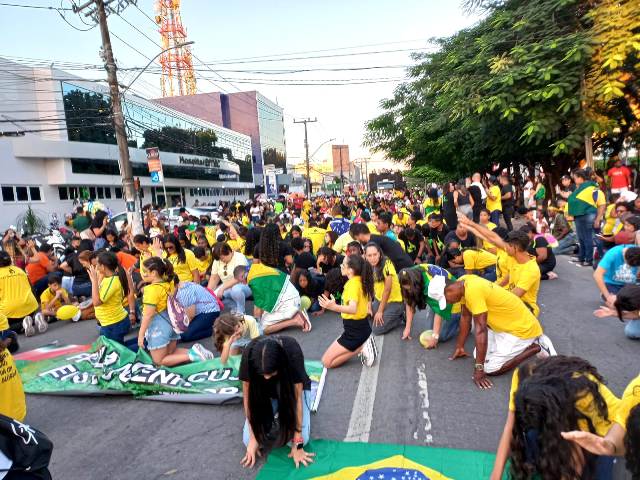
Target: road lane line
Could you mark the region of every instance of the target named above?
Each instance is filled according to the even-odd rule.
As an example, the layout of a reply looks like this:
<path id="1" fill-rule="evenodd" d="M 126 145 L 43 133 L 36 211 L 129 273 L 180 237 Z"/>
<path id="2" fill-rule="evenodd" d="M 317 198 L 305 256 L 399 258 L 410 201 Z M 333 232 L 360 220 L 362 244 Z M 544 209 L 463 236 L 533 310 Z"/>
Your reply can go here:
<path id="1" fill-rule="evenodd" d="M 368 442 L 371 426 L 381 357 L 384 340 L 384 336 L 376 336 L 376 344 L 378 352 L 378 356 L 375 364 L 371 367 L 363 366 L 361 372 L 357 390 L 354 400 L 351 415 L 347 432 L 345 439 L 346 442 Z"/>
<path id="2" fill-rule="evenodd" d="M 428 390 L 428 385 L 426 373 L 426 367 L 425 363 L 421 363 L 417 368 L 419 395 L 421 399 L 420 407 L 422 410 L 422 417 L 424 421 L 424 443 L 430 444 L 433 443 L 432 427 L 432 423 L 430 418 L 429 409 L 430 404 Z M 420 435 L 418 430 L 416 430 L 413 436 L 416 441 Z"/>

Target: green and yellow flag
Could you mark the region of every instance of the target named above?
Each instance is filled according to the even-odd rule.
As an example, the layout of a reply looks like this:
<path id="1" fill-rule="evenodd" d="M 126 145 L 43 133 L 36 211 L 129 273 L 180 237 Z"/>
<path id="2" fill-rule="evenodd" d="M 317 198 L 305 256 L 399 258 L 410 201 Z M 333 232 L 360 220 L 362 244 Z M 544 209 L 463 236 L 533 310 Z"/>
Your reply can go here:
<path id="1" fill-rule="evenodd" d="M 251 290 L 255 305 L 261 309 L 271 313 L 284 292 L 289 281 L 289 276 L 283 272 L 275 268 L 259 263 L 253 263 L 250 268 L 248 273 L 247 282 Z"/>

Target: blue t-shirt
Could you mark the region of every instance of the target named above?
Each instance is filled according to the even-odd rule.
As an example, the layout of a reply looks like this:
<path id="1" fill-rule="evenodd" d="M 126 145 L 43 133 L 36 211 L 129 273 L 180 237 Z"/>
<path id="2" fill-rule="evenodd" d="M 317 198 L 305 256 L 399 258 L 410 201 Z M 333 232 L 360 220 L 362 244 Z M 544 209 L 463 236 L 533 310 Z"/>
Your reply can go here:
<path id="1" fill-rule="evenodd" d="M 632 267 L 625 263 L 623 253 L 624 249 L 636 247 L 634 245 L 618 245 L 607 251 L 598 266 L 605 270 L 604 279 L 605 283 L 621 286 L 628 284 L 635 284 L 637 281 L 638 267 Z"/>
<path id="2" fill-rule="evenodd" d="M 195 314 L 218 312 L 221 310 L 217 301 L 209 291 L 200 285 L 192 282 L 181 282 L 176 295 L 179 302 L 185 308 L 195 305 Z"/>
<path id="3" fill-rule="evenodd" d="M 336 232 L 339 236 L 344 234 L 348 232 L 350 228 L 351 222 L 343 217 L 339 217 L 332 220 L 329 224 L 332 231 Z"/>

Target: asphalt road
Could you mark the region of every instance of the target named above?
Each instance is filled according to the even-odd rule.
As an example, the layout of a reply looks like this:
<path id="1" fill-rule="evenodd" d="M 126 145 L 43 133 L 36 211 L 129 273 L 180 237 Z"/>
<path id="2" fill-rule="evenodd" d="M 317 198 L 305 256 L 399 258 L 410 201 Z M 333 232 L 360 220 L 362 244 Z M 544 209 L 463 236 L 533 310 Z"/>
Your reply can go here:
<path id="1" fill-rule="evenodd" d="M 255 477 L 257 469 L 243 470 L 238 463 L 245 452 L 240 438 L 244 418 L 241 406 L 207 406 L 145 401 L 128 398 L 82 398 L 29 395 L 27 421 L 48 434 L 54 443 L 51 471 L 55 479 L 77 480 L 126 479 L 242 479 Z M 387 334 L 382 343 L 380 362 L 377 371 L 365 372 L 358 401 L 354 404 L 363 368 L 357 360 L 329 373 L 319 410 L 312 418 L 312 437 L 343 440 L 348 436 L 375 442 L 425 445 L 489 451 L 495 451 L 506 414 L 510 375 L 496 378 L 494 389 L 479 391 L 471 381 L 473 359 L 463 359 L 452 362 L 447 359 L 453 348 L 451 341 L 427 352 L 416 339 L 426 327 L 426 316 L 423 311 L 416 320 L 412 342 L 402 342 L 400 329 Z M 569 264 L 566 257 L 559 257 L 557 270 L 560 279 L 543 283 L 540 294 L 542 324 L 559 353 L 582 356 L 595 365 L 618 395 L 638 372 L 640 364 L 640 344 L 624 338 L 622 324 L 615 319 L 597 319 L 591 313 L 599 304 L 597 291 L 591 279 L 591 270 Z M 298 330 L 286 332 L 299 340 L 307 358 L 319 359 L 324 350 L 341 332 L 341 323 L 337 315 L 327 314 L 314 320 L 314 330 L 306 335 Z M 96 338 L 95 324 L 91 322 L 72 324 L 58 321 L 44 334 L 22 340 L 22 351 L 57 340 L 60 344 L 89 343 Z M 212 343 L 208 340 L 203 343 L 211 349 Z"/>

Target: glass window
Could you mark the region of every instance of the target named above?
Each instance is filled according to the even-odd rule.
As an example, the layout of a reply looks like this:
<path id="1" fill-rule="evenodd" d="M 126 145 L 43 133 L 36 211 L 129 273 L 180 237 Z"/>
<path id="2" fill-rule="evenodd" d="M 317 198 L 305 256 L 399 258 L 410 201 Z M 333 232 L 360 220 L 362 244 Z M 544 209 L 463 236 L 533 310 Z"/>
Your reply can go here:
<path id="1" fill-rule="evenodd" d="M 110 187 L 105 187 L 104 190 L 104 194 L 106 199 L 110 199 L 112 198 L 111 189 Z"/>
<path id="2" fill-rule="evenodd" d="M 78 188 L 76 187 L 69 187 L 69 198 L 72 199 L 77 199 L 78 197 Z"/>
<path id="3" fill-rule="evenodd" d="M 97 198 L 100 199 L 104 199 L 104 188 L 102 187 L 97 187 Z"/>
<path id="4" fill-rule="evenodd" d="M 59 197 L 60 200 L 67 200 L 69 199 L 68 195 L 68 191 L 66 187 L 58 187 Z"/>
<path id="5" fill-rule="evenodd" d="M 28 188 L 23 186 L 19 186 L 21 187 L 16 187 L 16 195 L 17 201 L 26 202 L 29 200 L 28 193 Z"/>
<path id="6" fill-rule="evenodd" d="M 123 194 L 122 189 L 121 187 L 115 187 L 115 198 L 118 199 L 122 199 Z M 142 190 L 141 188 L 139 192 L 141 197 L 142 197 L 143 188 Z"/>
<path id="7" fill-rule="evenodd" d="M 1 188 L 3 201 L 8 202 L 13 202 L 15 201 L 15 197 L 14 188 L 11 186 L 2 186 Z"/>
<path id="8" fill-rule="evenodd" d="M 33 187 L 29 187 L 30 200 L 33 201 L 41 201 L 41 194 L 40 187 L 36 186 L 35 187 L 31 186 Z"/>
<path id="9" fill-rule="evenodd" d="M 89 196 L 91 200 L 96 199 L 96 188 L 94 187 L 89 187 Z"/>

